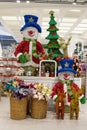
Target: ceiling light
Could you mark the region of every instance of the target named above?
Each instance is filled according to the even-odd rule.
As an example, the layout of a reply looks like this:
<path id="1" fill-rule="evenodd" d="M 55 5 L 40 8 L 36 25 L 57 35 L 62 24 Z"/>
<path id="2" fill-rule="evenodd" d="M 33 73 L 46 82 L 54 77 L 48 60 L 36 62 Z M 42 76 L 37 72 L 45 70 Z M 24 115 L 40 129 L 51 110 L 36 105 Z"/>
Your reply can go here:
<path id="1" fill-rule="evenodd" d="M 31 1 L 27 0 L 26 3 L 31 3 L 29 2 Z"/>
<path id="2" fill-rule="evenodd" d="M 83 23 L 87 23 L 87 19 L 84 19 L 80 22 Z"/>
<path id="3" fill-rule="evenodd" d="M 83 31 L 87 30 L 87 28 L 76 28 L 73 30 L 78 31 Z"/>
<path id="4" fill-rule="evenodd" d="M 82 34 L 84 32 L 82 31 L 78 31 L 80 30 L 76 31 L 72 31 L 71 33 L 78 34 Z"/>
<path id="5" fill-rule="evenodd" d="M 59 30 L 59 32 L 65 32 L 65 33 L 69 31 L 67 30 Z"/>
<path id="6" fill-rule="evenodd" d="M 76 5 L 77 4 L 77 0 L 73 0 L 75 1 L 71 4 Z"/>
<path id="7" fill-rule="evenodd" d="M 17 17 L 15 16 L 2 16 L 2 19 L 5 20 L 17 20 Z"/>
<path id="8" fill-rule="evenodd" d="M 21 17 L 19 15 L 18 20 L 21 21 Z"/>
<path id="9" fill-rule="evenodd" d="M 60 23 L 59 26 L 66 26 L 66 27 L 71 26 L 74 24 L 72 23 Z M 59 27 L 59 28 L 60 28 L 61 27 Z"/>
<path id="10" fill-rule="evenodd" d="M 77 28 L 78 27 L 82 27 L 87 28 L 87 24 L 78 24 Z"/>
<path id="11" fill-rule="evenodd" d="M 62 22 L 68 22 L 69 23 L 70 22 L 74 22 L 78 19 L 76 18 L 64 18 L 63 17 Z"/>
<path id="12" fill-rule="evenodd" d="M 15 1 L 18 3 L 20 3 L 20 0 Z"/>
<path id="13" fill-rule="evenodd" d="M 71 28 L 69 27 L 61 27 L 63 26 L 59 27 L 59 30 L 69 30 Z"/>
<path id="14" fill-rule="evenodd" d="M 82 10 L 77 9 L 73 9 L 69 11 L 76 12 L 80 12 Z"/>
<path id="15" fill-rule="evenodd" d="M 76 5 L 75 1 L 74 3 L 73 1 L 73 5 Z"/>

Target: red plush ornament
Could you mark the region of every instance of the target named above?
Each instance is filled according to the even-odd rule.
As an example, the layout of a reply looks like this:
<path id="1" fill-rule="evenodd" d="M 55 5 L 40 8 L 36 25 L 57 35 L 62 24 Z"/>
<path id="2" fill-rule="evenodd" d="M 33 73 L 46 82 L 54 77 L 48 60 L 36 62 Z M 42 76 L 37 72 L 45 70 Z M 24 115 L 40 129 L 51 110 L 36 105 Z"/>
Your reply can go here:
<path id="1" fill-rule="evenodd" d="M 60 61 L 61 57 L 56 57 L 56 61 Z"/>

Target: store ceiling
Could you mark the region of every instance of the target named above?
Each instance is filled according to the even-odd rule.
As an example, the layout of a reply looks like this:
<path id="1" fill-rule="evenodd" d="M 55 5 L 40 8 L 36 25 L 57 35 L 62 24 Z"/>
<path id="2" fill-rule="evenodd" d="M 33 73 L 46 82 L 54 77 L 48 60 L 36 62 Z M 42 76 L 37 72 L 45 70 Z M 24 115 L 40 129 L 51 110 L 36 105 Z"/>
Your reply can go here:
<path id="1" fill-rule="evenodd" d="M 44 1 L 53 1 L 51 0 L 29 0 L 33 2 L 32 4 L 31 2 L 27 4 L 26 2 L 16 3 L 15 0 L 2 0 L 3 2 L 0 1 L 0 21 L 6 29 L 6 33 L 8 30 L 9 34 L 10 34 L 14 36 L 17 41 L 21 41 L 22 39 L 22 35 L 20 31 L 21 26 L 24 25 L 24 21 L 23 17 L 25 14 L 29 14 L 36 15 L 39 17 L 38 23 L 40 24 L 42 28 L 42 32 L 39 36 L 39 39 L 45 39 L 45 38 L 48 34 L 48 32 L 46 31 L 49 25 L 50 15 L 49 16 L 49 11 L 53 10 L 54 12 L 55 19 L 58 23 L 57 26 L 59 29 L 58 34 L 63 37 L 66 37 L 70 35 L 77 35 L 80 37 L 87 38 L 87 8 L 86 1 L 84 0 L 77 0 L 77 1 L 79 4 L 75 5 L 69 4 L 69 3 L 70 2 L 74 0 L 66 0 L 68 3 L 68 4 L 63 4 L 65 3 L 60 4 L 52 3 L 47 3 Z M 34 3 L 34 1 L 39 1 L 44 3 Z M 80 3 L 84 2 L 86 4 L 81 4 Z M 60 1 L 60 0 L 56 0 L 56 1 Z M 61 0 L 61 1 L 65 1 L 63 0 Z"/>
<path id="2" fill-rule="evenodd" d="M 20 0 L 20 2 L 26 2 L 26 1 L 29 1 L 34 3 L 59 3 L 59 4 L 70 4 L 74 2 L 76 2 L 77 4 L 86 4 L 87 3 L 87 0 Z M 16 2 L 17 0 L 0 0 L 0 2 Z M 19 1 L 19 0 L 18 0 Z"/>

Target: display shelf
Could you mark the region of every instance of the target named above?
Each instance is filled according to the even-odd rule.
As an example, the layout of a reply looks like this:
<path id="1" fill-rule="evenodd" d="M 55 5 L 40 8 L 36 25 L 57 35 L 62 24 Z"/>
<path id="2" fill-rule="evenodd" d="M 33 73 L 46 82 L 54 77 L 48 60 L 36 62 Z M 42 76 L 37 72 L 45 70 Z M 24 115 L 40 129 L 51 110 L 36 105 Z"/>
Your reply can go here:
<path id="1" fill-rule="evenodd" d="M 29 83 L 33 83 L 38 82 L 46 84 L 48 87 L 52 88 L 57 81 L 58 83 L 58 77 L 39 77 L 29 76 L 31 77 L 27 76 L 15 76 L 22 79 L 26 82 Z M 74 78 L 74 82 L 81 88 L 81 78 Z"/>
<path id="2" fill-rule="evenodd" d="M 85 92 L 86 100 L 87 98 L 87 67 L 86 69 L 86 83 Z"/>
<path id="3" fill-rule="evenodd" d="M 85 72 L 85 82 L 84 80 L 85 84 L 85 96 L 87 100 L 87 43 L 85 43 L 84 46 L 84 61 L 86 69 Z"/>
<path id="4" fill-rule="evenodd" d="M 15 72 L 16 72 L 18 67 L 17 64 L 17 59 L 15 58 L 1 58 L 0 61 L 0 81 L 2 82 L 6 82 L 11 79 L 15 76 Z"/>

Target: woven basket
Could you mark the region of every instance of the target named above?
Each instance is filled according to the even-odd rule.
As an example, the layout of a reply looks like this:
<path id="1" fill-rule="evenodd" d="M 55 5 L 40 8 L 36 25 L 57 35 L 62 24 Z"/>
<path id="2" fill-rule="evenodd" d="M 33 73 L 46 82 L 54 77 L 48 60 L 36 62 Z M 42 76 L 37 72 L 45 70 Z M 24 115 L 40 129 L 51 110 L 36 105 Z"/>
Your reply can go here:
<path id="1" fill-rule="evenodd" d="M 41 119 L 46 118 L 47 110 L 47 101 L 45 100 L 39 100 L 35 98 L 32 98 L 31 101 L 31 117 L 37 119 Z"/>
<path id="2" fill-rule="evenodd" d="M 17 120 L 24 119 L 26 118 L 27 112 L 27 101 L 28 101 L 27 97 L 21 98 L 23 99 L 18 99 L 14 97 L 11 97 L 10 100 L 10 118 L 13 119 Z"/>

